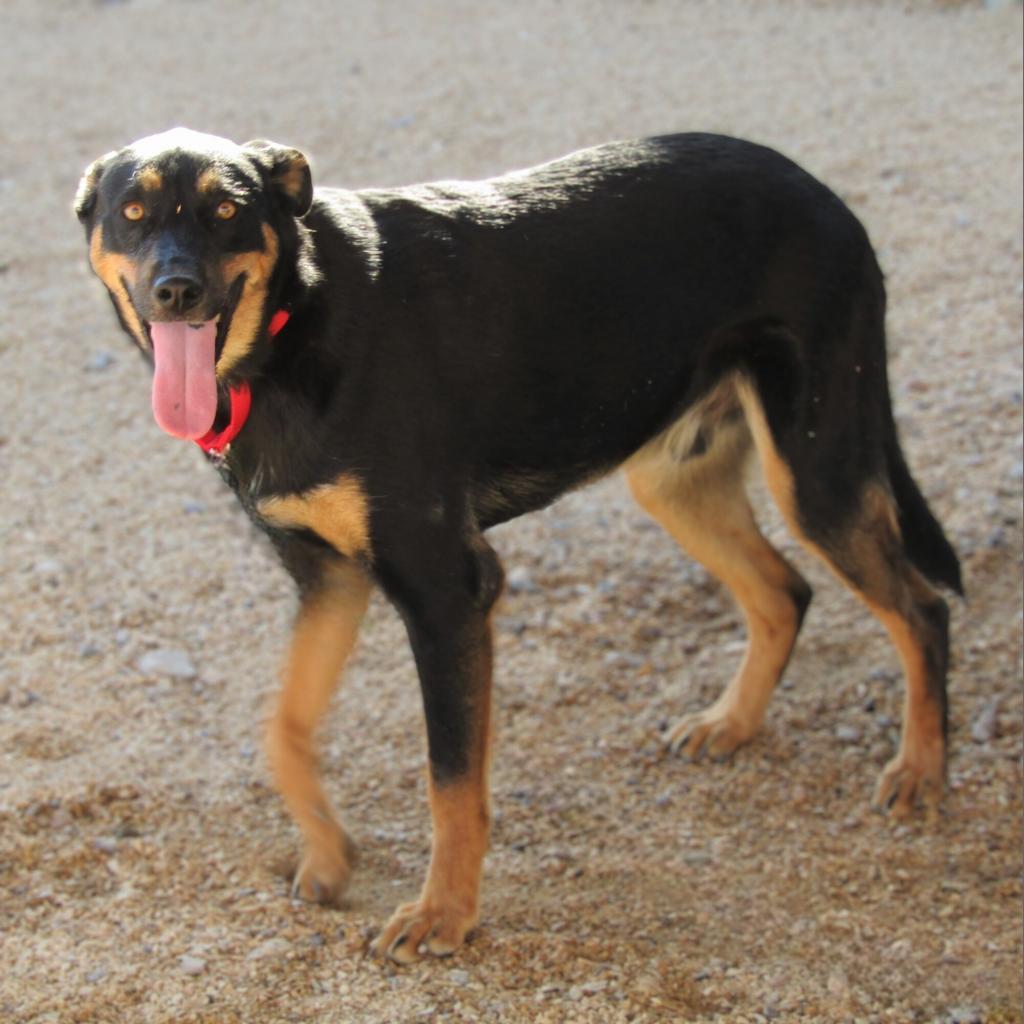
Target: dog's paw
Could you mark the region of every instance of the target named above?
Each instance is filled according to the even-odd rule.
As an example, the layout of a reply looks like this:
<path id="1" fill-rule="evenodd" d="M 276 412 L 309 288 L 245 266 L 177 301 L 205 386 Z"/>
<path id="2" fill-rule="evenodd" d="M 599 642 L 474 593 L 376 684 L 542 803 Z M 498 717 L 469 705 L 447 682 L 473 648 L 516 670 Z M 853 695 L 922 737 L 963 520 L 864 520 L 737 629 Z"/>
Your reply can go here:
<path id="1" fill-rule="evenodd" d="M 919 801 L 923 803 L 929 815 L 935 813 L 941 800 L 944 787 L 944 762 L 941 748 L 936 752 L 932 752 L 927 756 L 910 757 L 902 751 L 886 765 L 879 778 L 872 805 L 881 810 L 888 811 L 894 818 L 904 818 L 911 814 Z"/>
<path id="2" fill-rule="evenodd" d="M 450 955 L 460 946 L 476 922 L 476 914 L 444 906 L 432 906 L 422 899 L 418 901 L 400 906 L 371 945 L 371 951 L 374 955 L 386 957 L 396 963 L 403 964 L 414 962 L 425 954 L 441 957 Z"/>
<path id="3" fill-rule="evenodd" d="M 337 906 L 349 884 L 352 868 L 355 861 L 355 846 L 344 831 L 339 830 L 337 840 L 331 844 L 307 849 L 292 879 L 292 896 L 311 902 Z"/>
<path id="4" fill-rule="evenodd" d="M 668 733 L 666 741 L 672 753 L 682 754 L 692 760 L 698 760 L 704 753 L 715 760 L 726 760 L 742 745 L 749 741 L 758 728 L 747 723 L 733 712 L 717 709 L 713 706 L 706 710 L 683 717 Z"/>

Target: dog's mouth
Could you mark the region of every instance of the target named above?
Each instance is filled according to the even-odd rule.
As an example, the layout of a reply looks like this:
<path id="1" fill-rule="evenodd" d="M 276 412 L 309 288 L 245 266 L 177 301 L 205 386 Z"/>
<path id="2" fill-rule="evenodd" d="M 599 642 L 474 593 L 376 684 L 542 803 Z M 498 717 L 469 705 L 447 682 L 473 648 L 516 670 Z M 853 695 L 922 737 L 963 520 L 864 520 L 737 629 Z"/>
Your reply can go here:
<path id="1" fill-rule="evenodd" d="M 166 433 L 179 438 L 194 440 L 207 434 L 213 428 L 218 408 L 218 384 L 216 368 L 241 291 L 242 275 L 231 287 L 226 306 L 212 318 L 201 322 L 182 320 L 145 322 L 152 348 L 155 369 L 151 397 L 154 419 Z"/>

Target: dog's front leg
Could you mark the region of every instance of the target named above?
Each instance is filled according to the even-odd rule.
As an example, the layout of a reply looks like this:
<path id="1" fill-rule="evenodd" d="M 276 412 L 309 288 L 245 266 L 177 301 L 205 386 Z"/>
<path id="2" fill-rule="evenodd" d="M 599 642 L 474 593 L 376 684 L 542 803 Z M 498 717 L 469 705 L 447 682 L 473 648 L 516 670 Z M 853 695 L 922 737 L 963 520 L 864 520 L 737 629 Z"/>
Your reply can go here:
<path id="1" fill-rule="evenodd" d="M 349 882 L 353 849 L 347 835 L 332 812 L 320 783 L 314 744 L 314 729 L 325 713 L 342 668 L 355 643 L 357 632 L 368 602 L 371 587 L 369 577 L 352 562 L 324 572 L 317 585 L 304 592 L 296 621 L 278 705 L 268 724 L 267 742 L 276 785 L 304 836 L 304 853 L 294 876 L 294 893 L 312 901 L 336 903 Z"/>
<path id="2" fill-rule="evenodd" d="M 452 561 L 433 586 L 420 582 L 396 600 L 405 618 L 420 677 L 425 712 L 430 765 L 428 787 L 433 829 L 431 857 L 426 879 L 418 900 L 399 907 L 374 943 L 373 950 L 399 963 L 411 962 L 424 953 L 443 957 L 458 948 L 478 919 L 481 870 L 489 833 L 489 802 L 487 781 L 492 665 L 490 610 L 500 589 L 501 571 L 496 555 L 480 538 L 470 549 L 451 554 Z"/>

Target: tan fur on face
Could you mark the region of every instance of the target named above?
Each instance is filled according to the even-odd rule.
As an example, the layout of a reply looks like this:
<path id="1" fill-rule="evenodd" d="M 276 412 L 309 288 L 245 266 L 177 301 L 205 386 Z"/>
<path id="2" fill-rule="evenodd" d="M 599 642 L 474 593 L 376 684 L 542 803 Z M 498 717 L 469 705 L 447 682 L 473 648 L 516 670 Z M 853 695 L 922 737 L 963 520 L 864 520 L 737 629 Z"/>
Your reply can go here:
<path id="1" fill-rule="evenodd" d="M 152 166 L 145 166 L 137 173 L 137 180 L 140 185 L 148 191 L 159 191 L 163 186 L 163 179 L 161 174 Z"/>
<path id="2" fill-rule="evenodd" d="M 241 295 L 234 311 L 222 352 L 216 368 L 217 376 L 222 378 L 251 350 L 263 319 L 267 286 L 276 264 L 279 248 L 277 235 L 268 225 L 263 224 L 264 250 L 238 254 L 228 259 L 223 266 L 225 285 L 229 288 L 241 273 L 246 275 Z"/>
<path id="3" fill-rule="evenodd" d="M 218 171 L 214 168 L 208 168 L 201 173 L 197 179 L 196 186 L 198 192 L 205 195 L 210 194 L 218 190 L 223 189 L 224 183 Z"/>
<path id="4" fill-rule="evenodd" d="M 370 554 L 369 531 L 369 511 L 367 498 L 359 479 L 347 473 L 338 477 L 333 483 L 322 485 L 308 492 L 265 499 L 258 504 L 259 514 L 274 525 L 289 528 L 305 528 L 311 530 L 342 554 L 351 557 Z"/>
<path id="5" fill-rule="evenodd" d="M 112 295 L 123 320 L 128 326 L 137 343 L 143 350 L 148 351 L 150 347 L 146 332 L 129 297 L 125 285 L 134 286 L 136 271 L 135 263 L 124 254 L 108 252 L 104 247 L 102 224 L 94 230 L 90 240 L 90 262 L 93 269 Z"/>

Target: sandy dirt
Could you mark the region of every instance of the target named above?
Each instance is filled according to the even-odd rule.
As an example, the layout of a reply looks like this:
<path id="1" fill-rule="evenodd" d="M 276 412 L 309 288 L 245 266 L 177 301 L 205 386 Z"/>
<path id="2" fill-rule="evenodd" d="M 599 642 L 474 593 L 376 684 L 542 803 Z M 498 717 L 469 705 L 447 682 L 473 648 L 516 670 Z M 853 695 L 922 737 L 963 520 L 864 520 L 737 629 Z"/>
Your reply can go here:
<path id="1" fill-rule="evenodd" d="M 1021 32 L 1016 4 L 574 2 L 178 3 L 5 0 L 0 20 L 3 67 L 0 287 L 0 1020 L 7 1022 L 290 1022 L 1019 1021 L 1021 1017 Z M 765 528 L 816 586 L 816 601 L 762 734 L 729 765 L 692 765 L 664 754 L 661 732 L 681 714 L 711 702 L 742 653 L 743 626 L 727 595 L 641 515 L 616 477 L 492 535 L 516 583 L 498 609 L 493 845 L 487 861 L 482 926 L 456 957 L 399 970 L 366 957 L 366 943 L 397 903 L 416 894 L 429 855 L 422 720 L 415 676 L 397 616 L 377 600 L 324 737 L 324 771 L 363 855 L 345 911 L 292 902 L 278 866 L 294 852 L 297 835 L 269 785 L 261 731 L 293 609 L 290 583 L 193 446 L 165 437 L 151 420 L 147 376 L 92 276 L 70 202 L 82 167 L 102 152 L 177 123 L 235 138 L 267 137 L 305 149 L 321 182 L 353 187 L 494 174 L 609 139 L 695 128 L 728 132 L 776 145 L 832 185 L 868 225 L 889 281 L 893 397 L 911 467 L 961 553 L 970 603 L 955 602 L 950 790 L 939 820 L 894 825 L 868 810 L 876 773 L 895 750 L 902 695 L 895 652 L 870 616 L 764 512 Z M 176 676 L 149 657 L 170 650 L 187 659 Z"/>

